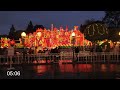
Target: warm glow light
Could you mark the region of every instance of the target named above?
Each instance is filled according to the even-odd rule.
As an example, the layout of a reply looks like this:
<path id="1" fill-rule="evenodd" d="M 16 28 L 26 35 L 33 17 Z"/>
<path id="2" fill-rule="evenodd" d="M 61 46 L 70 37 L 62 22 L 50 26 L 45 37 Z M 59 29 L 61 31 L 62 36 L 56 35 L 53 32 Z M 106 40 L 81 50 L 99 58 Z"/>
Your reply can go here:
<path id="1" fill-rule="evenodd" d="M 120 31 L 119 34 L 120 36 Z"/>
<path id="2" fill-rule="evenodd" d="M 21 35 L 22 37 L 26 37 L 26 33 L 24 32 L 22 32 Z"/>
<path id="3" fill-rule="evenodd" d="M 39 36 L 41 36 L 41 32 L 37 32 L 37 36 L 41 37 Z"/>
<path id="4" fill-rule="evenodd" d="M 36 30 L 36 32 L 31 33 L 27 34 L 24 32 L 21 33 L 21 37 L 20 41 L 19 39 L 20 43 L 19 47 L 24 45 L 21 44 L 24 44 L 25 46 L 30 48 L 31 46 L 31 48 L 35 46 L 36 48 L 37 46 L 39 50 L 40 47 L 41 50 L 48 47 L 51 48 L 49 49 L 54 48 L 60 46 L 69 47 L 67 46 L 72 46 L 74 44 L 76 46 L 83 46 L 84 42 L 87 45 L 90 45 L 88 44 L 89 42 L 89 41 L 85 39 L 84 33 L 83 35 L 79 30 L 78 30 L 76 26 L 75 25 L 76 30 L 67 30 L 67 29 L 65 30 L 61 28 L 59 29 L 56 28 L 53 30 L 52 31 L 48 30 L 45 29 L 45 30 L 40 29 Z M 9 44 L 14 44 L 13 40 L 11 43 L 9 39 L 7 41 L 7 38 L 1 38 L 1 46 L 4 47 L 9 47 Z M 90 42 L 91 44 L 93 43 L 91 42 Z"/>
<path id="5" fill-rule="evenodd" d="M 36 32 L 26 35 L 26 33 L 24 32 L 21 33 L 22 38 L 26 39 L 25 40 L 25 45 L 27 45 L 29 47 L 35 46 L 39 47 L 38 46 L 42 48 L 48 47 L 53 48 L 60 46 L 72 46 L 74 42 L 75 46 L 81 46 L 84 44 L 82 43 L 83 41 L 84 39 L 85 41 L 87 46 L 88 44 L 88 40 L 85 40 L 84 38 L 84 35 L 77 29 L 73 31 L 73 30 L 55 29 L 53 31 L 47 30 L 42 30 L 38 29 L 37 31 L 36 29 Z M 79 37 L 76 36 L 81 36 Z"/>
<path id="6" fill-rule="evenodd" d="M 74 31 L 73 33 L 72 31 L 72 37 L 76 36 L 75 35 Z"/>

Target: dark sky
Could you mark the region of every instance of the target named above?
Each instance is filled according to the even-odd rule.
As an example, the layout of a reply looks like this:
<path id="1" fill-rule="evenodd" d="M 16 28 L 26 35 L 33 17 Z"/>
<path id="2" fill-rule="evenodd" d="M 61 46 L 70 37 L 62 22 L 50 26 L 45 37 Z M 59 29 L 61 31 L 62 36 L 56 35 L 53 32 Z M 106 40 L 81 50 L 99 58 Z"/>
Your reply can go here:
<path id="1" fill-rule="evenodd" d="M 105 13 L 103 12 L 105 11 L 0 11 L 0 34 L 8 34 L 9 31 L 12 24 L 14 25 L 16 30 L 22 30 L 26 29 L 27 26 L 30 20 L 33 22 L 33 25 L 39 24 L 45 26 L 47 29 L 50 28 L 51 24 L 55 24 L 53 25 L 58 28 L 61 26 L 65 27 L 67 24 L 69 28 L 72 29 L 74 25 L 78 25 L 83 24 L 85 20 L 90 19 L 92 18 L 97 20 L 101 20 Z"/>

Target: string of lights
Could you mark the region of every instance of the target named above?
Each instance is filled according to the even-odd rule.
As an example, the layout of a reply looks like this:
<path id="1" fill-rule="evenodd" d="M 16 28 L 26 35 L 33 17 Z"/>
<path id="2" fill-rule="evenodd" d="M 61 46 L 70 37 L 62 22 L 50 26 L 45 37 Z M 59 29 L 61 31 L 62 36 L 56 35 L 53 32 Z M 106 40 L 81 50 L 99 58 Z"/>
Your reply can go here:
<path id="1" fill-rule="evenodd" d="M 96 34 L 101 35 L 107 34 L 108 32 L 108 31 L 104 24 L 103 24 L 97 23 L 99 24 L 95 24 L 89 25 L 87 26 L 85 31 L 86 35 L 93 36 Z"/>

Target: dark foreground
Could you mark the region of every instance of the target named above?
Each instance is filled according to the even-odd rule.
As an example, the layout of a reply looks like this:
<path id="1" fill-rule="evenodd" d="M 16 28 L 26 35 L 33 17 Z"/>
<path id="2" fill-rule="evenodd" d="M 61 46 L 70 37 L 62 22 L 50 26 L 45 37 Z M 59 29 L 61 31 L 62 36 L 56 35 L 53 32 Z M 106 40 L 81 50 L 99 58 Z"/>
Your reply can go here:
<path id="1" fill-rule="evenodd" d="M 16 68 L 14 70 L 7 70 L 8 67 L 9 69 L 9 66 L 0 66 L 0 79 L 119 79 L 120 77 L 120 64 L 65 64 L 59 63 L 59 64 L 43 65 L 28 65 L 14 66 L 12 66 Z M 10 71 L 19 71 L 20 73 L 20 75 L 19 76 L 12 74 L 14 75 L 7 75 L 7 72 Z"/>

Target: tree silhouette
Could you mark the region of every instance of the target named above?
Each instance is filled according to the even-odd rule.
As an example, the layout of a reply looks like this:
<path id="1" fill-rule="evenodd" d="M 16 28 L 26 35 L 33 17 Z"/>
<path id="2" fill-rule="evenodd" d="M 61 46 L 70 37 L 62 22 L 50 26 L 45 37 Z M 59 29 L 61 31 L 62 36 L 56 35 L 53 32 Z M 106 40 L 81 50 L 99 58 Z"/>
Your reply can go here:
<path id="1" fill-rule="evenodd" d="M 32 21 L 30 21 L 27 27 L 26 31 L 27 35 L 29 33 L 33 33 L 34 32 L 33 27 Z"/>
<path id="2" fill-rule="evenodd" d="M 99 21 L 97 21 L 92 23 L 91 23 L 87 25 L 86 26 L 83 33 L 84 33 L 86 39 L 87 39 L 93 42 L 100 40 L 103 40 L 108 38 L 108 29 L 104 23 Z"/>
<path id="3" fill-rule="evenodd" d="M 80 32 L 84 33 L 84 31 L 87 25 L 94 23 L 96 21 L 93 19 L 87 19 L 84 24 L 83 26 L 81 23 L 80 28 Z"/>
<path id="4" fill-rule="evenodd" d="M 84 24 L 86 25 L 89 24 L 93 23 L 97 20 L 93 19 L 90 19 L 86 20 Z"/>
<path id="5" fill-rule="evenodd" d="M 14 39 L 16 40 L 20 40 L 18 39 L 21 38 L 21 33 L 26 31 L 22 30 L 17 30 L 15 33 Z"/>
<path id="6" fill-rule="evenodd" d="M 43 29 L 44 29 L 44 26 L 42 25 L 37 25 L 33 26 L 32 21 L 30 21 L 26 30 L 27 35 L 28 33 L 32 33 L 36 31 L 38 28 Z"/>
<path id="7" fill-rule="evenodd" d="M 120 26 L 120 11 L 105 11 L 105 17 L 103 18 L 103 22 L 105 22 L 108 26 L 110 28 L 119 28 Z"/>
<path id="8" fill-rule="evenodd" d="M 82 32 L 83 33 L 85 28 L 84 27 L 86 26 L 81 24 L 79 29 L 81 33 Z"/>
<path id="9" fill-rule="evenodd" d="M 14 25 L 12 25 L 10 29 L 9 36 L 7 36 L 11 39 L 14 39 L 15 31 L 16 31 Z"/>
<path id="10" fill-rule="evenodd" d="M 109 34 L 108 39 L 114 41 L 115 42 L 120 40 L 120 36 L 119 35 L 120 29 L 118 28 L 109 28 Z"/>
<path id="11" fill-rule="evenodd" d="M 83 34 L 84 32 L 84 31 L 88 25 L 96 23 L 99 23 L 104 24 L 104 22 L 99 20 L 92 19 L 88 19 L 88 21 L 87 19 L 83 25 L 81 23 L 80 28 L 80 30 Z"/>
<path id="12" fill-rule="evenodd" d="M 111 41 L 116 41 L 120 40 L 120 38 L 119 40 L 120 36 L 117 34 L 120 32 L 119 27 L 120 29 L 120 11 L 105 11 L 105 17 L 103 18 L 103 22 L 105 22 L 109 29 L 109 34 L 108 39 L 113 40 Z"/>
<path id="13" fill-rule="evenodd" d="M 103 21 L 91 19 L 89 19 L 85 21 L 84 25 L 80 25 L 80 30 L 83 34 L 84 33 L 86 39 L 91 41 L 94 42 L 98 41 L 99 40 L 103 40 L 108 38 L 108 35 L 109 31 L 107 27 Z"/>
<path id="14" fill-rule="evenodd" d="M 39 27 L 39 29 L 43 29 L 43 31 L 45 27 L 42 25 L 35 25 L 34 27 L 34 31 L 36 31 Z"/>

